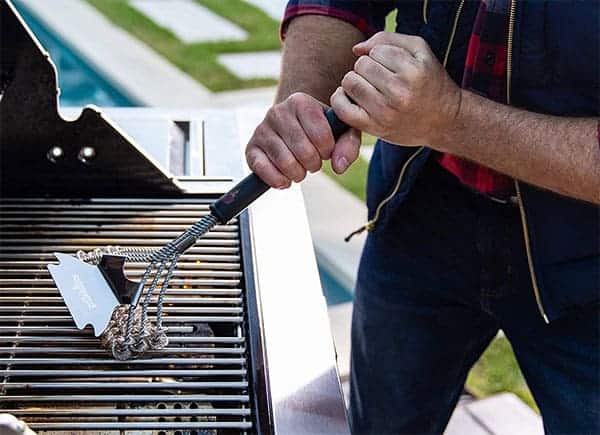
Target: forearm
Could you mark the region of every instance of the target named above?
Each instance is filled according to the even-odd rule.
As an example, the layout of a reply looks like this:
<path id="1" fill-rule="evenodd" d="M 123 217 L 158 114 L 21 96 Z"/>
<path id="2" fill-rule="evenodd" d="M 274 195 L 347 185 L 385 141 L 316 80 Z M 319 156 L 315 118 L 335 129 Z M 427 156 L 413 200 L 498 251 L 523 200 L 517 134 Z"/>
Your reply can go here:
<path id="1" fill-rule="evenodd" d="M 307 93 L 322 102 L 328 104 L 331 93 L 336 89 L 345 73 L 352 68 L 355 58 L 352 52 L 352 46 L 358 42 L 364 40 L 364 35 L 353 25 L 335 18 L 316 15 L 305 15 L 293 19 L 287 30 L 283 49 L 282 68 L 276 102 L 280 102 L 295 92 Z"/>
<path id="2" fill-rule="evenodd" d="M 574 118 L 550 116 L 529 112 L 493 102 L 467 91 L 463 91 L 461 103 L 454 126 L 437 138 L 431 146 L 436 149 L 449 152 L 474 161 L 520 180 L 545 188 L 564 195 L 595 203 L 600 204 L 600 148 L 597 135 L 597 119 L 587 118 Z"/>

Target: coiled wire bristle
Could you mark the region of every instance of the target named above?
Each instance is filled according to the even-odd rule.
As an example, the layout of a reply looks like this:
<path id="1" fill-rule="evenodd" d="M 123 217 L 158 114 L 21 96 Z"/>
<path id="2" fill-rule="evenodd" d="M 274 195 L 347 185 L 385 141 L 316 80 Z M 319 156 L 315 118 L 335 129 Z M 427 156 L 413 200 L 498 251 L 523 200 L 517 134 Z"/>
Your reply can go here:
<path id="1" fill-rule="evenodd" d="M 139 262 L 149 262 L 139 284 L 140 296 L 152 274 L 151 282 L 146 291 L 141 305 L 120 305 L 114 311 L 107 327 L 101 336 L 102 345 L 118 360 L 127 360 L 139 357 L 149 350 L 157 350 L 166 347 L 168 343 L 167 329 L 162 327 L 162 310 L 163 300 L 171 277 L 180 255 L 200 237 L 212 229 L 218 222 L 217 218 L 209 214 L 189 228 L 178 237 L 159 250 L 139 249 L 141 248 L 125 249 L 111 247 L 107 253 L 116 253 L 126 256 L 128 260 Z M 158 286 L 160 286 L 157 302 L 156 324 L 152 323 L 147 314 L 151 298 Z M 80 259 L 96 260 L 101 257 L 102 252 L 96 252 L 89 254 L 78 254 Z"/>
<path id="2" fill-rule="evenodd" d="M 162 349 L 167 346 L 169 341 L 166 332 L 166 328 L 156 327 L 147 316 L 143 316 L 142 310 L 142 306 L 137 306 L 134 310 L 133 327 L 128 335 L 128 324 L 130 305 L 120 305 L 115 309 L 107 327 L 100 338 L 103 347 L 111 352 L 115 359 L 123 361 L 133 359 L 142 356 L 146 351 Z"/>

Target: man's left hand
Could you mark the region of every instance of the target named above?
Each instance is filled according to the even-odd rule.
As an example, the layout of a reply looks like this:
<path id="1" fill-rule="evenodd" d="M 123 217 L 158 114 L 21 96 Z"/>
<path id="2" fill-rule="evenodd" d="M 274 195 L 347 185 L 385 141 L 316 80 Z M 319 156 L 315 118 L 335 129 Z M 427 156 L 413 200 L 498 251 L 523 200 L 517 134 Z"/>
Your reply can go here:
<path id="1" fill-rule="evenodd" d="M 380 32 L 369 39 L 354 46 L 353 51 L 359 57 L 354 66 L 354 70 L 347 73 L 341 82 L 342 86 L 331 96 L 331 105 L 339 118 L 351 126 L 396 144 L 411 145 L 433 145 L 437 138 L 451 127 L 460 109 L 461 97 L 461 90 L 453 81 L 432 52 L 427 43 L 420 37 L 384 32 Z"/>

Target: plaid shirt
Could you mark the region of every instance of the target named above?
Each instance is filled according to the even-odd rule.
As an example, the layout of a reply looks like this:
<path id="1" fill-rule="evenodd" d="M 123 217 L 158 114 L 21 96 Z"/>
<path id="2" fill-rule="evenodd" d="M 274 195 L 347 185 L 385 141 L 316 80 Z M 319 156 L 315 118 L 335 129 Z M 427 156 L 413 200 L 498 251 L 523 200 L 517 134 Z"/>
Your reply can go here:
<path id="1" fill-rule="evenodd" d="M 506 103 L 506 67 L 508 28 L 508 0 L 482 0 L 478 12 L 469 44 L 463 77 L 462 87 L 501 103 Z M 376 2 L 364 1 L 330 0 L 289 0 L 281 27 L 281 35 L 283 40 L 288 23 L 295 17 L 307 14 L 331 16 L 352 24 L 364 33 L 367 37 L 382 29 L 384 25 L 381 17 L 374 18 L 374 8 L 378 7 Z M 461 182 L 481 192 L 499 197 L 512 195 L 514 189 L 514 184 L 511 178 L 476 163 L 459 158 L 450 154 L 438 154 L 437 158 L 440 164 L 459 178 Z M 600 119 L 598 125 L 598 139 L 600 152 Z M 400 1 L 398 13 L 402 13 Z M 387 6 L 381 6 L 382 10 Z M 384 12 L 378 15 L 384 16 Z"/>
<path id="2" fill-rule="evenodd" d="M 475 21 L 468 48 L 463 77 L 462 87 L 500 103 L 506 103 L 506 67 L 508 36 L 508 26 L 509 16 L 507 0 L 482 0 Z M 462 183 L 480 192 L 499 197 L 508 197 L 514 192 L 514 183 L 511 178 L 479 164 L 446 153 L 438 155 L 438 160 L 441 165 L 456 176 Z M 490 144 L 490 146 L 502 146 L 499 144 Z"/>

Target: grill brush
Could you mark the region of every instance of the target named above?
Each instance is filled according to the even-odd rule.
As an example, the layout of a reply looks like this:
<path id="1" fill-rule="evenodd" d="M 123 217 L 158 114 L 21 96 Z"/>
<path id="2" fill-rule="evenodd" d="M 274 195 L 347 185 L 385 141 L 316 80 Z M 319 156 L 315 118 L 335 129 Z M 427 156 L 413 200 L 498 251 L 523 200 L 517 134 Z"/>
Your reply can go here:
<path id="1" fill-rule="evenodd" d="M 180 256 L 200 238 L 218 224 L 226 224 L 270 188 L 257 175 L 250 174 L 210 206 L 210 213 L 194 224 L 176 238 L 160 249 L 107 247 L 87 253 L 80 251 L 76 257 L 60 253 L 54 253 L 60 264 L 48 264 L 48 269 L 72 316 L 77 327 L 82 329 L 91 324 L 96 337 L 100 337 L 102 344 L 119 361 L 142 356 L 146 351 L 164 348 L 168 343 L 166 329 L 162 324 L 163 299 Z M 148 264 L 139 282 L 130 281 L 125 276 L 123 268 L 126 261 Z M 336 140 L 350 128 L 335 116 L 331 108 L 325 114 Z M 156 304 L 156 318 L 154 325 L 148 316 L 148 309 L 153 295 L 157 295 Z"/>

